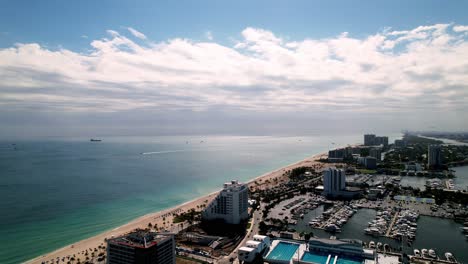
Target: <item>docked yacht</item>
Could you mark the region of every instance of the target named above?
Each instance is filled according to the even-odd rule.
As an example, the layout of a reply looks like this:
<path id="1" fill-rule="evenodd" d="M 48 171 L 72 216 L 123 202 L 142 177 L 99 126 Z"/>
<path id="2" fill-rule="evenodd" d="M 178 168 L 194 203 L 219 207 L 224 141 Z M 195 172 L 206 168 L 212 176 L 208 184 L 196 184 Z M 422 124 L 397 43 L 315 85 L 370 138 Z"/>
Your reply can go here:
<path id="1" fill-rule="evenodd" d="M 331 232 L 341 232 L 340 226 L 339 228 L 338 226 L 334 224 L 330 224 L 326 226 L 325 229 L 326 231 Z"/>
<path id="2" fill-rule="evenodd" d="M 416 257 L 421 257 L 421 254 L 419 250 L 418 249 L 414 249 L 414 251 L 413 252 Z"/>
<path id="3" fill-rule="evenodd" d="M 427 257 L 428 255 L 428 250 L 423 248 L 421 251 L 421 256 L 423 257 Z"/>
<path id="4" fill-rule="evenodd" d="M 367 228 L 365 229 L 365 233 L 369 235 L 378 236 L 381 234 L 378 228 L 374 227 L 370 227 L 372 228 Z"/>
<path id="5" fill-rule="evenodd" d="M 437 256 L 434 249 L 429 249 L 428 253 L 429 257 L 433 258 L 437 258 Z"/>
<path id="6" fill-rule="evenodd" d="M 446 252 L 445 255 L 446 260 L 450 262 L 456 262 L 456 261 L 452 253 L 448 252 Z"/>
<path id="7" fill-rule="evenodd" d="M 375 242 L 374 241 L 370 241 L 369 244 L 369 248 L 375 248 Z"/>
<path id="8" fill-rule="evenodd" d="M 383 245 L 381 242 L 378 242 L 376 246 L 377 249 L 381 249 Z"/>

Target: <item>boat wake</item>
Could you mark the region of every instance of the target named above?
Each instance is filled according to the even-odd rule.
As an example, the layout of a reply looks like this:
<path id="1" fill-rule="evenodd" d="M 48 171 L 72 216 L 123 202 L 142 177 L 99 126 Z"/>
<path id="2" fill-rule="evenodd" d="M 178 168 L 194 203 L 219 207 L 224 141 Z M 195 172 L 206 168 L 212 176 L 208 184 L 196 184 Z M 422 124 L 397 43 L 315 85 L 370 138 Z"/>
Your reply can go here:
<path id="1" fill-rule="evenodd" d="M 144 152 L 140 153 L 143 155 L 147 155 L 162 154 L 171 153 L 180 152 L 184 152 L 188 150 L 165 150 L 167 151 L 163 151 L 149 152 Z"/>

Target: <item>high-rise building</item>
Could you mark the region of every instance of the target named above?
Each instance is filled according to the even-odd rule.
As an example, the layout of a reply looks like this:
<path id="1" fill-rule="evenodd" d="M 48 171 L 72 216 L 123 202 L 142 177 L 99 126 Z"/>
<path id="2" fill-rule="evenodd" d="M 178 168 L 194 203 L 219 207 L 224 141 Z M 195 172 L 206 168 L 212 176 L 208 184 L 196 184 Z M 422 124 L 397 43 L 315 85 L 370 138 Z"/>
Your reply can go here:
<path id="1" fill-rule="evenodd" d="M 207 207 L 202 214 L 202 218 L 206 220 L 223 219 L 226 223 L 231 224 L 238 224 L 242 221 L 248 218 L 248 189 L 247 184 L 240 183 L 236 180 L 232 181 L 224 184 L 223 189 L 218 195 Z"/>
<path id="2" fill-rule="evenodd" d="M 406 140 L 402 139 L 397 139 L 396 141 L 395 139 L 394 145 L 395 143 L 395 147 L 406 147 L 407 145 L 407 144 Z"/>
<path id="3" fill-rule="evenodd" d="M 377 161 L 381 161 L 381 149 L 377 147 L 376 147 L 369 149 L 369 156 L 374 157 Z"/>
<path id="4" fill-rule="evenodd" d="M 377 136 L 374 134 L 365 134 L 364 137 L 364 145 L 367 146 L 381 145 L 386 146 L 388 145 L 388 137 L 386 136 Z"/>
<path id="5" fill-rule="evenodd" d="M 153 264 L 176 264 L 175 249 L 175 243 L 174 236 L 170 234 L 162 234 L 141 230 L 136 231 L 120 237 L 109 239 L 107 241 L 107 264 L 128 264 L 132 263 Z"/>
<path id="6" fill-rule="evenodd" d="M 388 146 L 388 137 L 386 136 L 376 136 L 374 140 L 374 145 L 379 145 Z"/>
<path id="7" fill-rule="evenodd" d="M 328 168 L 326 171 L 325 169 L 323 173 L 324 194 L 326 195 L 334 196 L 346 189 L 346 182 L 345 173 L 343 170 L 334 168 Z"/>
<path id="8" fill-rule="evenodd" d="M 428 166 L 431 167 L 438 166 L 442 165 L 442 159 L 441 150 L 441 146 L 439 145 L 429 145 L 428 148 Z"/>
<path id="9" fill-rule="evenodd" d="M 375 136 L 376 138 L 375 134 L 365 134 L 364 137 L 364 145 L 367 146 L 371 146 L 375 144 Z"/>

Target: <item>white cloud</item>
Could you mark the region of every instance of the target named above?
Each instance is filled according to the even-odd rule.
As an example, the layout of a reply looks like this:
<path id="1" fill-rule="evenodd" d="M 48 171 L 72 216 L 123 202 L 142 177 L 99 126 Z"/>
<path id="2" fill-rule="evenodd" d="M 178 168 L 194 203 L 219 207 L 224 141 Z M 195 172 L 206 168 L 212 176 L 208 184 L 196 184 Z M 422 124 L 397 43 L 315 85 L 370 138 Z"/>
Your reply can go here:
<path id="1" fill-rule="evenodd" d="M 456 25 L 458 26 L 454 26 L 453 29 L 453 31 L 457 32 L 461 32 L 468 31 L 468 26 Z"/>
<path id="2" fill-rule="evenodd" d="M 147 38 L 146 35 L 145 35 L 142 33 L 131 27 L 127 27 L 128 31 L 134 36 L 137 38 L 144 40 L 148 39 Z"/>
<path id="3" fill-rule="evenodd" d="M 241 38 L 233 47 L 225 46 L 212 42 L 196 41 L 178 38 L 147 45 L 140 45 L 112 30 L 106 31 L 111 37 L 91 41 L 92 50 L 86 54 L 65 49 L 51 50 L 34 43 L 16 45 L 9 48 L 0 49 L 0 105 L 16 109 L 36 107 L 47 110 L 112 112 L 133 109 L 157 109 L 161 110 L 186 109 L 198 111 L 219 106 L 252 111 L 308 111 L 321 112 L 332 111 L 370 112 L 374 113 L 408 111 L 425 113 L 432 111 L 468 111 L 468 43 L 464 34 L 455 26 L 451 32 L 447 30 L 451 25 L 439 24 L 398 31 L 386 30 L 364 38 L 353 38 L 346 34 L 326 39 L 311 39 L 288 41 L 267 30 L 249 27 L 242 31 Z"/>

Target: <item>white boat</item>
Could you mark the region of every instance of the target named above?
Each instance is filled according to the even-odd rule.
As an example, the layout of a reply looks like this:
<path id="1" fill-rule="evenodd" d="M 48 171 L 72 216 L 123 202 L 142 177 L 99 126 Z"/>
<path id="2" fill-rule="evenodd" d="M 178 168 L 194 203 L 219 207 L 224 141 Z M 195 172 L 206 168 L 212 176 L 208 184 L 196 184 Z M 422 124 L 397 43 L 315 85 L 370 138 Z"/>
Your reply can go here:
<path id="1" fill-rule="evenodd" d="M 370 228 L 366 228 L 365 231 L 366 234 L 371 235 L 377 236 L 380 235 L 380 232 L 378 228 L 372 227 Z"/>
<path id="2" fill-rule="evenodd" d="M 414 251 L 413 252 L 416 257 L 420 257 L 421 255 L 420 251 L 418 249 L 414 249 Z"/>
<path id="3" fill-rule="evenodd" d="M 333 224 L 330 224 L 326 226 L 325 229 L 326 231 L 331 232 L 341 232 L 341 230 L 337 225 Z"/>
<path id="4" fill-rule="evenodd" d="M 448 252 L 447 252 L 443 255 L 445 255 L 446 260 L 452 262 L 456 262 L 456 261 L 452 253 Z"/>
<path id="5" fill-rule="evenodd" d="M 437 258 L 437 256 L 435 252 L 435 250 L 431 249 L 429 249 L 428 253 L 431 258 Z"/>
<path id="6" fill-rule="evenodd" d="M 376 247 L 378 248 L 376 249 L 381 249 L 382 247 L 382 243 L 380 242 L 378 242 Z"/>
<path id="7" fill-rule="evenodd" d="M 428 250 L 423 248 L 421 251 L 421 255 L 422 257 L 426 257 L 428 253 Z"/>
<path id="8" fill-rule="evenodd" d="M 369 243 L 369 247 L 371 248 L 375 248 L 375 242 L 374 241 L 370 241 Z"/>

